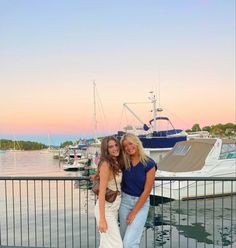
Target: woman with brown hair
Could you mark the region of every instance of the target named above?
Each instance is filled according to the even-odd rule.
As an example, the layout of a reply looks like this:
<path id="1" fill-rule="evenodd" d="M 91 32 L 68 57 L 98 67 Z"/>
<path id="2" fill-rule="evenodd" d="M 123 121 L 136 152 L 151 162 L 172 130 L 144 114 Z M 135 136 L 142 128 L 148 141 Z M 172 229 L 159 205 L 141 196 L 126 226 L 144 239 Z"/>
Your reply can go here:
<path id="1" fill-rule="evenodd" d="M 123 248 L 123 245 L 118 224 L 118 212 L 121 200 L 120 193 L 116 198 L 114 202 L 110 203 L 105 200 L 105 193 L 107 188 L 115 191 L 118 190 L 120 191 L 120 186 L 122 178 L 122 171 L 124 163 L 123 162 L 120 143 L 114 136 L 110 136 L 103 139 L 101 145 L 101 158 L 98 167 L 98 174 L 100 182 L 99 189 L 99 194 L 98 199 L 95 206 L 95 216 L 97 221 L 98 227 L 100 234 L 100 248 Z"/>

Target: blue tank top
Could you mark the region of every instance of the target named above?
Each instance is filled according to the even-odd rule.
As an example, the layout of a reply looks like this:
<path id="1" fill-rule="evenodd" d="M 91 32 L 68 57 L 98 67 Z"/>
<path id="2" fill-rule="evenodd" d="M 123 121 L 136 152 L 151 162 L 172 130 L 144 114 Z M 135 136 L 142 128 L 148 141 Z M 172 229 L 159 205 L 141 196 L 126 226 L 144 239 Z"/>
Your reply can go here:
<path id="1" fill-rule="evenodd" d="M 122 183 L 121 188 L 123 192 L 129 195 L 138 197 L 142 194 L 146 180 L 146 173 L 156 165 L 155 161 L 149 158 L 149 159 L 146 166 L 141 162 L 140 162 L 135 166 L 132 165 L 132 163 L 130 168 L 123 171 Z"/>

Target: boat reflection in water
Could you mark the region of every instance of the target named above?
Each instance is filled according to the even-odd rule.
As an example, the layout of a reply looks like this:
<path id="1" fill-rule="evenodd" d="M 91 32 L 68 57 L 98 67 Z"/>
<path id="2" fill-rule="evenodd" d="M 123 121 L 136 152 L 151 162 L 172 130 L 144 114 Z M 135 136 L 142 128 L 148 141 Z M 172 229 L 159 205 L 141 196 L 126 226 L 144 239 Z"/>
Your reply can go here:
<path id="1" fill-rule="evenodd" d="M 182 201 L 172 201 L 150 207 L 148 219 L 146 224 L 147 230 L 147 238 L 155 241 L 155 247 L 216 247 L 236 247 L 236 196 L 231 196 L 225 197 L 207 199 Z"/>

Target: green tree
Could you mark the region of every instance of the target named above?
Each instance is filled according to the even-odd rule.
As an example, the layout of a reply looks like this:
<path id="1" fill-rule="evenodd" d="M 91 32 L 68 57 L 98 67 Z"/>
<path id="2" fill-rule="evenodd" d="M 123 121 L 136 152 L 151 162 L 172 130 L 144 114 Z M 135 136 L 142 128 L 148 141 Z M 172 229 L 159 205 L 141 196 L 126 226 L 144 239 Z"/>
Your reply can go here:
<path id="1" fill-rule="evenodd" d="M 184 130 L 188 133 L 193 131 L 191 129 L 188 129 Z"/>
<path id="2" fill-rule="evenodd" d="M 41 143 L 34 142 L 28 141 L 15 141 L 3 139 L 1 139 L 0 142 L 1 146 L 0 148 L 3 149 L 7 150 L 11 149 L 22 150 L 38 150 L 47 148 L 47 146 Z"/>
<path id="3" fill-rule="evenodd" d="M 210 126 L 206 126 L 202 128 L 202 131 L 209 131 L 207 132 L 211 133 L 211 127 Z"/>
<path id="4" fill-rule="evenodd" d="M 60 148 L 63 148 L 70 145 L 73 145 L 73 142 L 71 141 L 66 141 L 60 144 Z"/>
<path id="5" fill-rule="evenodd" d="M 201 130 L 200 125 L 198 124 L 194 124 L 192 127 L 192 132 L 202 131 Z"/>

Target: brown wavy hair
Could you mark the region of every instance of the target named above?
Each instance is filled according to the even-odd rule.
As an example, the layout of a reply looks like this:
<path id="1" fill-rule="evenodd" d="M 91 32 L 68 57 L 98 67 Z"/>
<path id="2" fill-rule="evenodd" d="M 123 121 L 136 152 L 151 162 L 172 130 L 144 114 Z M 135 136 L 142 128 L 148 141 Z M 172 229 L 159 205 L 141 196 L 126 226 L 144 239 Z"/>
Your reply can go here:
<path id="1" fill-rule="evenodd" d="M 110 165 L 112 171 L 116 174 L 118 174 L 120 170 L 123 170 L 124 168 L 124 161 L 123 157 L 122 148 L 120 143 L 118 139 L 117 139 L 113 136 L 104 137 L 101 143 L 101 156 L 100 161 L 98 165 L 98 169 L 99 168 L 102 162 L 107 161 Z M 108 144 L 111 140 L 115 141 L 115 142 L 118 146 L 120 151 L 116 161 L 109 153 L 108 150 Z"/>

